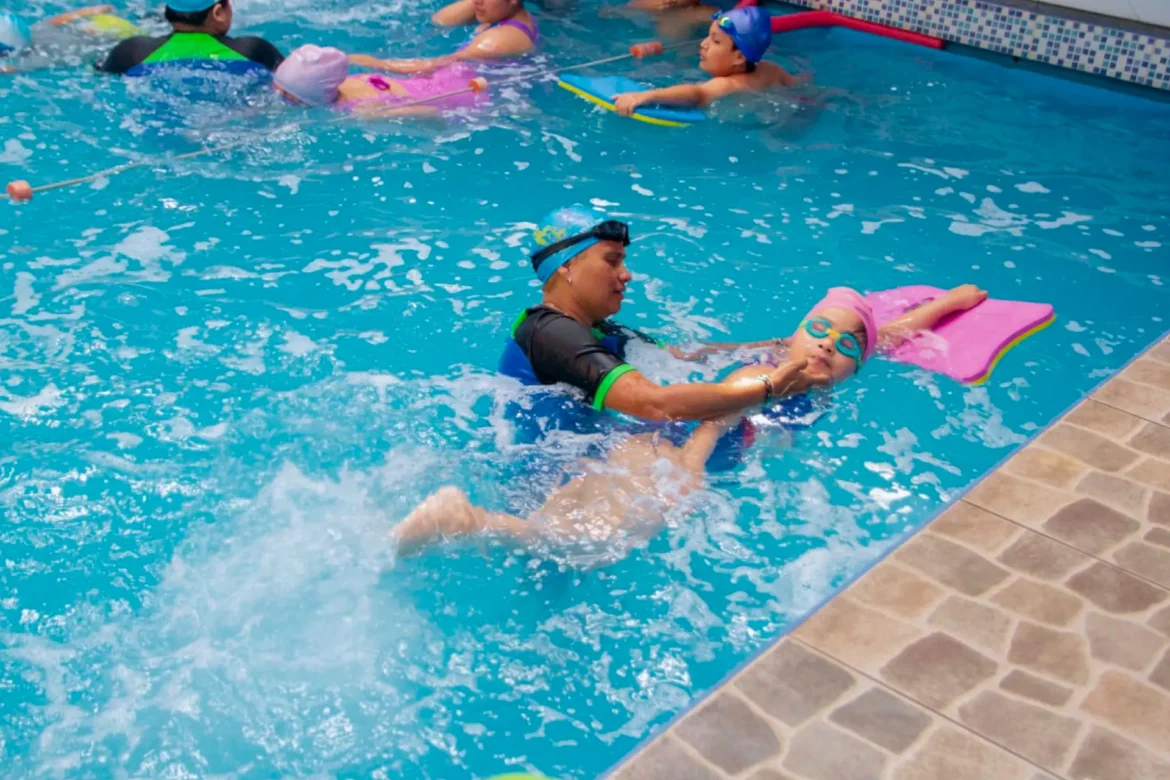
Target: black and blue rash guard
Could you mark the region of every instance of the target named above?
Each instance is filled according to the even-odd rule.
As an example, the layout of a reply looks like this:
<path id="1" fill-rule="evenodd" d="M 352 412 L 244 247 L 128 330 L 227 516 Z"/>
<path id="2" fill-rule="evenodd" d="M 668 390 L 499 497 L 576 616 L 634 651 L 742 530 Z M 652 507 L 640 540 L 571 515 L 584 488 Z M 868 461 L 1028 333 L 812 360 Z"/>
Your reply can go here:
<path id="1" fill-rule="evenodd" d="M 626 344 L 635 339 L 654 345 L 654 340 L 636 331 L 605 320 L 590 329 L 570 317 L 545 305 L 539 305 L 528 309 L 514 322 L 499 365 L 500 372 L 529 385 L 565 384 L 580 390 L 587 404 L 597 411 L 604 410 L 606 396 L 618 378 L 636 369 L 625 361 Z"/>
<path id="2" fill-rule="evenodd" d="M 530 386 L 569 385 L 578 393 L 549 393 L 521 402 L 510 402 L 506 415 L 516 423 L 518 442 L 533 443 L 552 430 L 594 434 L 612 426 L 626 433 L 657 432 L 680 447 L 694 430 L 694 424 L 683 421 L 659 422 L 620 417 L 603 416 L 607 394 L 620 376 L 636 369 L 626 362 L 626 348 L 631 342 L 658 343 L 639 332 L 606 320 L 589 329 L 570 317 L 547 306 L 539 305 L 526 310 L 513 324 L 499 363 L 499 372 Z M 777 425 L 791 431 L 809 427 L 822 412 L 806 393 L 779 401 L 754 417 L 760 425 Z M 747 417 L 721 439 L 706 467 L 709 472 L 725 471 L 737 467 L 756 438 L 757 424 Z"/>
<path id="3" fill-rule="evenodd" d="M 245 73 L 253 70 L 274 71 L 284 59 L 279 50 L 265 39 L 251 36 L 236 38 L 192 32 L 176 32 L 168 35 L 155 37 L 137 36 L 121 41 L 96 68 L 101 71 L 132 76 L 145 75 L 157 68 L 178 66 L 216 69 L 232 73 Z"/>

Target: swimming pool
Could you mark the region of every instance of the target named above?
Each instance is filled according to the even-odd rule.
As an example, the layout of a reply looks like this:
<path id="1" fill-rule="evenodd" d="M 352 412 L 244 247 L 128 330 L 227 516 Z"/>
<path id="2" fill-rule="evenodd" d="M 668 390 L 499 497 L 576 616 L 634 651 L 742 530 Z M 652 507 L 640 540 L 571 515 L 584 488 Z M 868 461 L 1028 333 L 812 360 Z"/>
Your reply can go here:
<path id="1" fill-rule="evenodd" d="M 0 204 L 0 262 L 7 296 L 0 325 L 2 550 L 0 588 L 0 758 L 14 776 L 126 773 L 152 775 L 463 777 L 532 766 L 554 777 L 594 777 L 754 650 L 792 624 L 1165 329 L 1166 105 L 833 30 L 780 38 L 779 54 L 806 58 L 833 93 L 820 105 L 726 109 L 722 122 L 680 132 L 618 121 L 545 82 L 500 96 L 495 113 L 437 129 L 403 124 L 291 128 L 227 158 L 142 170 L 17 206 Z M 973 389 L 880 361 L 838 392 L 833 414 L 789 444 L 770 438 L 739 473 L 716 480 L 697 513 L 615 565 L 589 570 L 491 547 L 448 548 L 395 564 L 382 533 L 434 487 L 454 482 L 489 504 L 534 502 L 540 493 L 517 469 L 530 453 L 511 444 L 502 408 L 512 390 L 492 373 L 507 325 L 536 295 L 521 247 L 524 226 L 559 202 L 595 203 L 633 223 L 632 268 L 638 276 L 620 319 L 669 340 L 781 336 L 823 287 L 844 282 L 864 289 L 975 281 L 999 296 L 1052 302 L 1059 321 L 1004 359 L 988 386 Z M 122 84 L 75 70 L 19 78 L 0 88 L 0 175 L 39 182 L 85 173 L 132 156 L 193 148 L 184 136 L 151 130 L 149 111 Z M 376 51 L 381 42 L 435 52 L 401 4 L 238 2 L 238 20 L 288 48 L 304 36 Z M 609 55 L 649 32 L 584 7 L 542 17 L 546 60 L 565 64 Z M 694 60 L 684 53 L 637 65 L 635 76 L 659 82 Z M 287 120 L 256 116 L 198 135 L 233 139 Z M 680 380 L 690 368 L 647 354 L 649 372 Z M 64 7 L 19 3 L 30 12 Z"/>

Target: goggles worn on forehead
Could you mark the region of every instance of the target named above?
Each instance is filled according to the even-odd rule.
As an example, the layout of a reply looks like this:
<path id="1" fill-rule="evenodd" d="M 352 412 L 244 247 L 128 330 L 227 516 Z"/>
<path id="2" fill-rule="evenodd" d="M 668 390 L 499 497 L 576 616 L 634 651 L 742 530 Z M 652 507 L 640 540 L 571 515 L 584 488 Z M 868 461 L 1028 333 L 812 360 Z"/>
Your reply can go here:
<path id="1" fill-rule="evenodd" d="M 565 249 L 593 238 L 602 241 L 620 242 L 624 246 L 629 246 L 630 242 L 628 226 L 622 222 L 614 220 L 606 220 L 586 231 L 563 239 L 543 248 L 531 256 L 531 261 L 535 271 L 543 261 Z"/>

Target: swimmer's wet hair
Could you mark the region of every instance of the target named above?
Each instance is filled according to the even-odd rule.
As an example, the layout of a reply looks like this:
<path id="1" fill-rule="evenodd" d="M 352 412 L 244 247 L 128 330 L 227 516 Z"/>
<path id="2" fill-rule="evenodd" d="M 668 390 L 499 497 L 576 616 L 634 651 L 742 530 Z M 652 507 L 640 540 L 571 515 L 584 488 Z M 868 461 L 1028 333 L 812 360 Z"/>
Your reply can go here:
<path id="1" fill-rule="evenodd" d="M 228 3 L 231 0 L 218 0 L 213 5 L 201 11 L 193 12 L 185 12 L 177 11 L 168 6 L 165 7 L 164 14 L 165 19 L 172 24 L 182 24 L 197 27 L 203 26 L 211 12 L 217 6 Z"/>

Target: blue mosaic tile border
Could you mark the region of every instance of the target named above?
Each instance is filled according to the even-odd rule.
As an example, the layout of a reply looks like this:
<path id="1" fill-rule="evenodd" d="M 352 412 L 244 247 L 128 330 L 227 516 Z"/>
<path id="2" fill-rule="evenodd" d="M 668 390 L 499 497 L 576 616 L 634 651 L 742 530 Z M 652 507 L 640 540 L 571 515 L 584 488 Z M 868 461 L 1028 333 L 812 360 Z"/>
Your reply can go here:
<path id="1" fill-rule="evenodd" d="M 1170 91 L 1170 29 L 1150 28 L 1150 33 L 1127 30 L 1111 26 L 1109 17 L 1094 17 L 1091 22 L 1072 11 L 1069 16 L 1060 15 L 1063 10 L 1050 5 L 1018 7 L 982 0 L 784 0 L 790 4 L 835 12 L 895 27 L 932 35 L 950 41 L 1026 59 Z"/>

